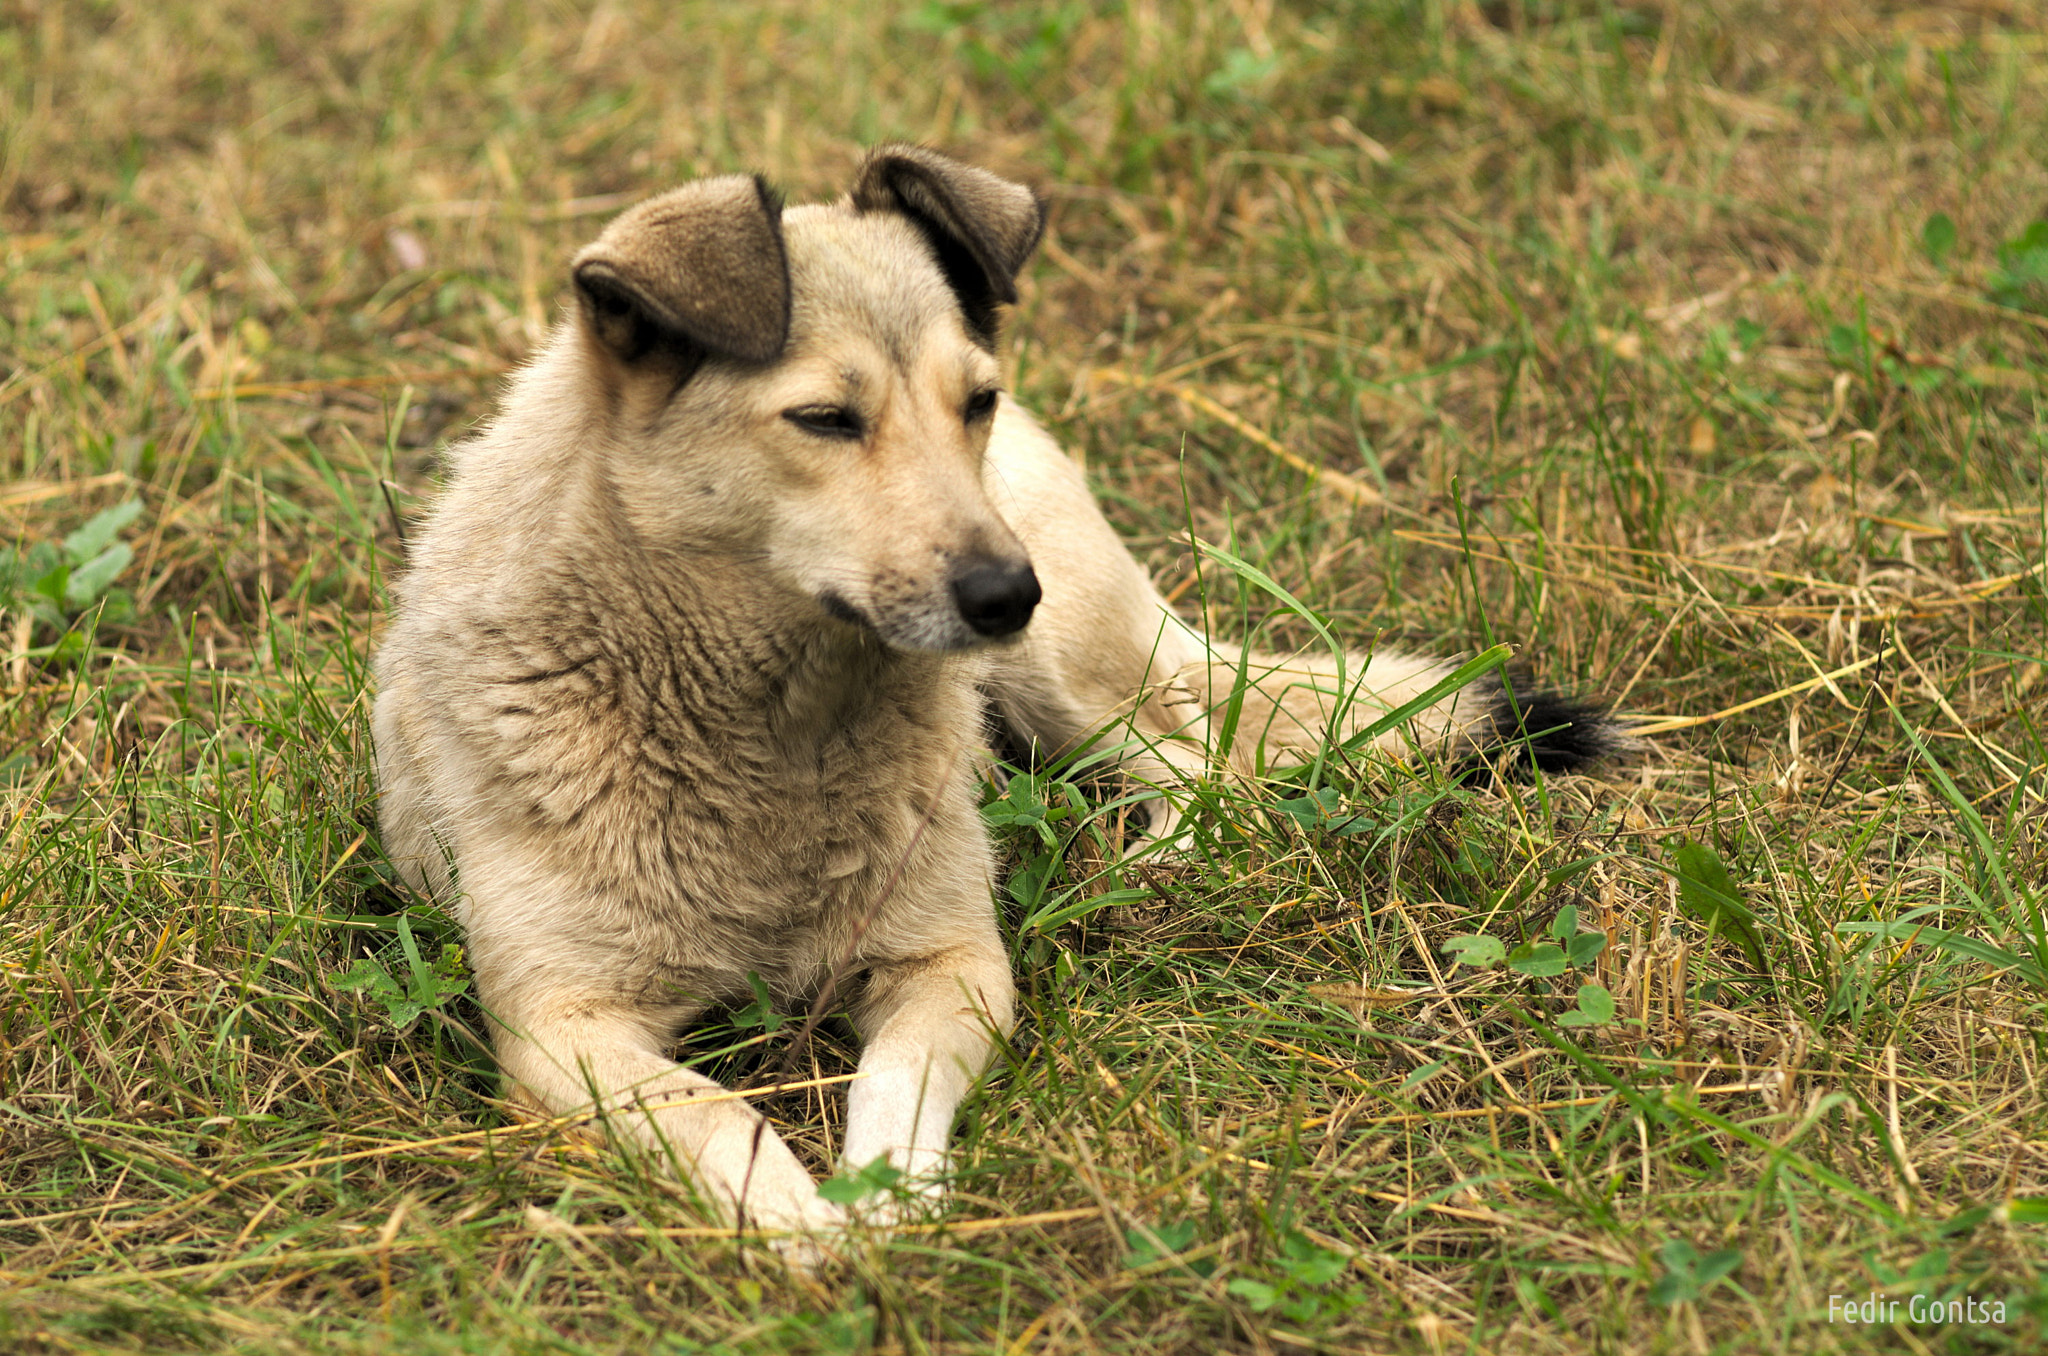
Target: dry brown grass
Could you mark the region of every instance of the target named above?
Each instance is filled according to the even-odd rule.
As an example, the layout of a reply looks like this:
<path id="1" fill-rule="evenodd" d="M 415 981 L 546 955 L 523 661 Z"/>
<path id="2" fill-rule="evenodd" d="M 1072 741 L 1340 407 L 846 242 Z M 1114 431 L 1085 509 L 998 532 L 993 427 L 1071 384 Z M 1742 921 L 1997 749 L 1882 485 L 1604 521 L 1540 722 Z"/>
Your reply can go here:
<path id="1" fill-rule="evenodd" d="M 1007 6 L 273 4 L 26 4 L 0 8 L 0 520 L 25 549 L 138 496 L 120 599 L 41 620 L 18 579 L 0 607 L 0 1343 L 16 1350 L 541 1351 L 2023 1350 L 2041 1341 L 2048 1134 L 2040 1083 L 2048 874 L 2048 518 L 2040 425 L 2048 295 L 2015 245 L 2047 196 L 2048 66 L 2033 6 L 1457 4 Z M 336 980 L 365 954 L 401 968 L 371 814 L 362 674 L 403 518 L 561 301 L 562 261 L 616 207 L 691 174 L 758 167 L 800 199 L 835 193 L 862 145 L 888 136 L 934 140 L 1041 186 L 1054 213 L 1008 346 L 1016 388 L 1086 459 L 1115 517 L 1186 609 L 1298 643 L 1311 628 L 1197 560 L 1189 534 L 1252 560 L 1348 635 L 1462 648 L 1511 639 L 1555 682 L 1608 694 L 1660 732 L 1643 759 L 1600 775 L 1481 794 L 1415 768 L 1347 772 L 1335 833 L 1282 787 L 1217 792 L 1189 860 L 1114 866 L 1080 829 L 1048 878 L 1150 891 L 1056 930 L 1017 926 L 1026 1032 L 969 1115 L 955 1229 L 882 1243 L 846 1275 L 791 1280 L 702 1222 L 659 1172 L 502 1119 L 461 998 L 404 1031 Z M 1455 965 L 1451 937 L 1541 941 L 1565 907 L 1606 949 L 1562 978 Z M 1683 839 L 1706 846 L 1759 924 L 1758 953 L 1707 929 L 1674 873 Z M 1998 1323 L 1831 1324 L 1829 1295 L 1998 1299 Z M 781 1033 L 738 1025 L 695 1050 L 738 1079 L 778 1067 Z M 771 1101 L 822 1160 L 838 1104 L 823 1081 Z M 1562 1027 L 1581 979 L 1612 994 L 1617 1021 Z M 1684 1247 L 1738 1261 L 1693 1294 Z M 846 1072 L 829 1039 L 802 1060 L 806 1081 Z M 1952 253 L 1922 244 L 1934 213 L 1955 225 Z M 428 960 L 453 936 L 415 907 Z"/>

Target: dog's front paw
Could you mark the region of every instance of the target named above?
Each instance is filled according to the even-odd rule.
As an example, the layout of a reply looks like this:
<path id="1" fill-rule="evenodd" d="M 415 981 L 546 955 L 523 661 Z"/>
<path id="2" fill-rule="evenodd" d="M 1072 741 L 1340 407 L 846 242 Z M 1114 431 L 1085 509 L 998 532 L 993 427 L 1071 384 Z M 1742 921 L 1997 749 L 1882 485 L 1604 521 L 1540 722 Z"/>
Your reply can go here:
<path id="1" fill-rule="evenodd" d="M 933 1219 L 944 1209 L 948 1160 L 944 1152 L 900 1150 L 858 1167 L 851 1161 L 843 1163 L 839 1174 L 820 1185 L 820 1196 L 843 1204 L 850 1221 L 857 1226 L 883 1231 Z"/>
<path id="2" fill-rule="evenodd" d="M 890 1189 L 869 1194 L 848 1206 L 848 1216 L 854 1224 L 878 1231 L 894 1230 L 911 1225 L 930 1223 L 944 1213 L 948 1193 L 944 1181 L 936 1177 L 901 1178 Z"/>
<path id="3" fill-rule="evenodd" d="M 842 1231 L 819 1231 L 784 1234 L 769 1240 L 769 1246 L 779 1260 L 794 1272 L 815 1273 L 844 1262 L 847 1254 L 847 1235 Z"/>
<path id="4" fill-rule="evenodd" d="M 771 1200 L 750 1200 L 744 1213 L 748 1228 L 762 1230 L 772 1251 L 794 1270 L 815 1271 L 844 1258 L 849 1231 L 849 1213 L 837 1203 L 814 1195 L 805 1198 L 793 1194 Z"/>

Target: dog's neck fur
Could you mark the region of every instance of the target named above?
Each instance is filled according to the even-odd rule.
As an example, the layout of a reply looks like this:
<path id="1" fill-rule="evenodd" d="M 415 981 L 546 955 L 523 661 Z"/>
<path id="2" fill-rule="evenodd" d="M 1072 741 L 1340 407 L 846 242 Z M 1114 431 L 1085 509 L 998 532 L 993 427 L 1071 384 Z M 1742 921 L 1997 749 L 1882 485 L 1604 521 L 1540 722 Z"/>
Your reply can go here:
<path id="1" fill-rule="evenodd" d="M 828 737 L 839 728 L 861 723 L 879 706 L 911 711 L 929 707 L 935 687 L 945 681 L 946 657 L 903 653 L 886 647 L 865 630 L 827 617 L 815 601 L 783 594 L 763 582 L 743 558 L 647 550 L 638 598 L 647 636 L 659 647 L 630 658 L 643 683 L 673 683 L 695 721 L 732 735 L 747 727 L 760 728 L 784 746 L 806 745 Z"/>
<path id="2" fill-rule="evenodd" d="M 568 664 L 603 652 L 615 667 L 615 680 L 645 694 L 644 721 L 670 725 L 680 719 L 719 743 L 757 731 L 788 748 L 814 744 L 886 707 L 890 712 L 928 710 L 957 661 L 949 656 L 907 653 L 885 646 L 869 630 L 830 617 L 816 601 L 778 586 L 747 555 L 662 547 L 640 538 L 620 510 L 602 458 L 585 456 L 572 462 L 563 492 L 520 560 L 501 560 L 526 618 L 541 610 L 556 613 L 551 631 Z"/>

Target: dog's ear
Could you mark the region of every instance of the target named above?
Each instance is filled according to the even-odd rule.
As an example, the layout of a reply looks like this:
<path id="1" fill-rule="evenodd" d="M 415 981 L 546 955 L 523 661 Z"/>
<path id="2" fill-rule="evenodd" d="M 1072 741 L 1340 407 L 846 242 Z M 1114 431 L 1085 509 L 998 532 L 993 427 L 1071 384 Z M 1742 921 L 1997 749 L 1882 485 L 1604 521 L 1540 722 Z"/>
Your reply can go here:
<path id="1" fill-rule="evenodd" d="M 922 230 L 936 252 L 943 273 L 960 300 L 969 330 L 979 341 L 993 347 L 997 328 L 996 306 L 1016 301 L 1015 279 L 1039 241 L 1044 221 L 1043 205 L 1031 189 L 921 147 L 894 143 L 873 149 L 863 162 L 850 197 L 857 212 L 888 211 L 904 214 Z"/>
<path id="2" fill-rule="evenodd" d="M 635 206 L 611 222 L 595 241 L 577 254 L 571 266 L 586 325 L 603 346 L 629 365 L 659 353 L 684 361 L 691 371 L 707 353 L 763 363 L 780 355 L 786 343 L 790 318 L 790 289 L 781 226 L 781 198 L 758 177 L 728 176 L 695 182 Z"/>

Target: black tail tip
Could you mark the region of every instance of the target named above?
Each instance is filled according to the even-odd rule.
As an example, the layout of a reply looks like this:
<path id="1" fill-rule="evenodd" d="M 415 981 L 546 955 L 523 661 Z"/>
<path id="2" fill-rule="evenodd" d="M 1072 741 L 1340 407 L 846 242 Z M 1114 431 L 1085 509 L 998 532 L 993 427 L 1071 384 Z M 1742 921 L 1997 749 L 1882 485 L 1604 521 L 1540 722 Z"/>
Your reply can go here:
<path id="1" fill-rule="evenodd" d="M 1492 731 L 1481 754 L 1487 765 L 1524 773 L 1533 768 L 1547 774 L 1574 772 L 1633 751 L 1635 745 L 1602 705 L 1567 697 L 1553 689 L 1535 687 L 1525 674 L 1504 675 L 1491 700 L 1488 716 Z"/>

